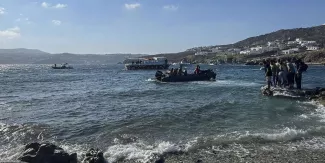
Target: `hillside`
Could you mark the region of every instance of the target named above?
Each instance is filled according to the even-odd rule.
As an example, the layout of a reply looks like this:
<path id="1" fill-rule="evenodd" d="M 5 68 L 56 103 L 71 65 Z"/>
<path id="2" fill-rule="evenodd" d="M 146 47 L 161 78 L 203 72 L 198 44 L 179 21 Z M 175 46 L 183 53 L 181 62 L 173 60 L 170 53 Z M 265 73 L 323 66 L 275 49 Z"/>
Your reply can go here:
<path id="1" fill-rule="evenodd" d="M 238 42 L 232 44 L 224 45 L 217 45 L 202 47 L 196 47 L 188 49 L 184 52 L 164 54 L 158 54 L 154 56 L 164 56 L 168 58 L 171 62 L 177 62 L 184 58 L 187 58 L 192 61 L 197 62 L 204 62 L 215 59 L 219 59 L 224 58 L 225 54 L 229 54 L 229 52 L 220 52 L 217 54 L 210 54 L 206 56 L 196 56 L 194 55 L 196 51 L 203 51 L 207 50 L 208 51 L 213 48 L 218 47 L 224 49 L 236 48 L 243 49 L 250 47 L 253 47 L 259 45 L 265 46 L 268 42 L 273 42 L 277 40 L 283 44 L 286 44 L 286 42 L 294 40 L 297 38 L 300 38 L 304 40 L 312 41 L 316 41 L 318 46 L 321 48 L 325 48 L 325 25 L 312 27 L 306 28 L 284 29 L 258 36 L 248 38 Z M 239 58 L 241 61 L 245 61 L 246 59 L 259 58 L 266 58 L 277 53 L 277 51 L 271 51 L 263 54 L 243 55 L 238 54 L 234 55 L 230 54 L 232 58 Z M 317 55 L 317 56 L 325 58 L 325 56 L 321 55 Z M 315 60 L 315 58 L 312 59 Z M 306 56 L 308 55 L 303 55 Z"/>
<path id="2" fill-rule="evenodd" d="M 305 40 L 312 40 L 318 42 L 321 47 L 325 47 L 325 25 L 324 25 L 306 28 L 305 28 L 283 29 L 278 31 L 262 35 L 254 37 L 251 37 L 233 44 L 232 46 L 239 48 L 243 47 L 259 45 L 264 45 L 268 42 L 270 41 L 281 40 L 287 40 L 285 41 L 293 40 L 297 38 L 301 38 Z"/>

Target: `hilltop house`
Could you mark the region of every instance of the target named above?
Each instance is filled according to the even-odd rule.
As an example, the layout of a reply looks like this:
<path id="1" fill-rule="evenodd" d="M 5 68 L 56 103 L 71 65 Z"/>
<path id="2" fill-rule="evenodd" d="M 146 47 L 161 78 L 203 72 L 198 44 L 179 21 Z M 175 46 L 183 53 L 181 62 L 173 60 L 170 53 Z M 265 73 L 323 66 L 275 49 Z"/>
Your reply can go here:
<path id="1" fill-rule="evenodd" d="M 319 50 L 319 47 L 315 46 L 306 46 L 307 50 L 308 51 L 312 51 Z"/>
<path id="2" fill-rule="evenodd" d="M 250 54 L 250 50 L 242 50 L 244 51 L 240 51 L 240 54 L 242 54 L 246 55 Z"/>
<path id="3" fill-rule="evenodd" d="M 272 47 L 277 45 L 277 43 L 275 42 L 268 42 L 267 45 L 268 47 Z"/>
<path id="4" fill-rule="evenodd" d="M 293 49 L 282 50 L 281 53 L 284 54 L 291 54 L 299 52 L 299 49 L 297 48 L 291 48 Z"/>
<path id="5" fill-rule="evenodd" d="M 228 49 L 227 51 L 232 53 L 235 54 L 240 54 L 241 49 L 237 48 L 230 48 L 232 49 Z"/>
<path id="6" fill-rule="evenodd" d="M 201 55 L 201 56 L 206 55 L 210 52 L 204 51 L 200 51 L 195 53 L 196 56 Z"/>
<path id="7" fill-rule="evenodd" d="M 211 49 L 210 50 L 214 53 L 222 52 L 222 49 L 220 47 L 216 47 Z"/>

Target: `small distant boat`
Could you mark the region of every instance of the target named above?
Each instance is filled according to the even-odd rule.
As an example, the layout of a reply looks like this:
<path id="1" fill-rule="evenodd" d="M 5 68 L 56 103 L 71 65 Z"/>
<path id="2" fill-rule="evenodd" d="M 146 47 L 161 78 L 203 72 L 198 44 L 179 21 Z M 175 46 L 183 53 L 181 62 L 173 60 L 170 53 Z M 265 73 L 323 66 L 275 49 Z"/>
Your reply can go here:
<path id="1" fill-rule="evenodd" d="M 65 63 L 60 66 L 57 66 L 57 64 L 53 64 L 55 65 L 51 67 L 54 69 L 73 69 L 73 67 L 68 65 L 68 63 Z"/>

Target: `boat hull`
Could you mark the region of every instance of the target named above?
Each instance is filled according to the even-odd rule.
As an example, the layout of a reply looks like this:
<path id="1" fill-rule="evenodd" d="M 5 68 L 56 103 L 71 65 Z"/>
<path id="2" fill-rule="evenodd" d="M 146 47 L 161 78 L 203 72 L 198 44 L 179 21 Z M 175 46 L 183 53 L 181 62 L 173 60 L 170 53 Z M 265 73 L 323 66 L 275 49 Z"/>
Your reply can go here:
<path id="1" fill-rule="evenodd" d="M 126 70 L 159 70 L 168 69 L 170 65 L 169 64 L 165 65 L 140 65 L 136 64 L 138 65 L 125 65 Z"/>
<path id="2" fill-rule="evenodd" d="M 193 74 L 181 75 L 171 76 L 164 74 L 160 71 L 157 71 L 155 76 L 157 81 L 164 82 L 183 82 L 200 81 L 208 81 L 215 80 L 216 78 L 216 73 L 212 71 L 206 70 L 208 71 L 203 71 L 202 73 L 198 74 Z"/>
<path id="3" fill-rule="evenodd" d="M 71 67 L 52 67 L 52 69 L 74 69 Z"/>

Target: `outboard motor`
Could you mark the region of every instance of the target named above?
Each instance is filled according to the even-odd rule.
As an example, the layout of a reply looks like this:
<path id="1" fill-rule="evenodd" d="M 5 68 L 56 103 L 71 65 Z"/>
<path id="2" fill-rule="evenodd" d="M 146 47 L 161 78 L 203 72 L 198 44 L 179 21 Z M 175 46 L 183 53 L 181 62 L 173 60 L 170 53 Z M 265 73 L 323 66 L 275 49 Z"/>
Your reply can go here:
<path id="1" fill-rule="evenodd" d="M 156 79 L 161 80 L 161 79 L 163 76 L 163 72 L 159 71 L 157 71 L 155 75 Z"/>

